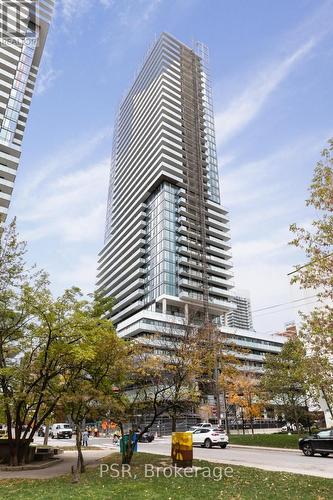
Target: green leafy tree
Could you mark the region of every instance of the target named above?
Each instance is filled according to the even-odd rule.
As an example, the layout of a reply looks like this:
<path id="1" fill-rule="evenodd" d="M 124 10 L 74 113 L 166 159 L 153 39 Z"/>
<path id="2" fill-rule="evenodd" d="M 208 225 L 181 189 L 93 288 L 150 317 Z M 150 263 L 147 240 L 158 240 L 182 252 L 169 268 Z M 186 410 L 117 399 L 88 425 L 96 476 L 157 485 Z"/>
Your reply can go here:
<path id="1" fill-rule="evenodd" d="M 127 384 L 125 390 L 118 391 L 109 412 L 109 418 L 118 424 L 121 431 L 122 439 L 127 438 L 127 445 L 122 447 L 122 464 L 130 464 L 132 459 L 136 441 L 153 426 L 160 416 L 171 411 L 175 404 L 174 396 L 175 386 L 175 380 L 169 377 L 170 373 L 161 356 L 153 353 L 147 346 L 140 345 L 132 345 L 132 351 L 130 356 L 128 356 L 127 367 L 128 365 Z"/>
<path id="2" fill-rule="evenodd" d="M 131 346 L 118 337 L 110 320 L 104 318 L 105 305 L 100 297 L 95 296 L 93 301 L 87 304 L 84 310 L 77 313 L 81 317 L 76 319 L 85 343 L 82 350 L 77 354 L 74 350 L 71 370 L 64 374 L 66 381 L 67 390 L 63 400 L 65 414 L 69 415 L 75 426 L 76 432 L 76 444 L 78 452 L 77 470 L 80 474 L 85 471 L 85 468 L 81 446 L 83 424 L 88 417 L 96 419 L 108 415 L 110 406 L 117 404 L 116 397 L 121 387 L 124 387 L 128 365 L 128 357 Z"/>
<path id="3" fill-rule="evenodd" d="M 266 368 L 261 383 L 262 387 L 265 392 L 267 402 L 274 405 L 284 413 L 286 419 L 294 421 L 299 432 L 299 423 L 308 407 L 310 401 L 314 402 L 314 394 L 311 389 L 311 382 L 309 378 L 311 363 L 307 356 L 305 346 L 301 339 L 297 338 L 287 340 L 279 354 L 266 356 Z"/>
<path id="4" fill-rule="evenodd" d="M 7 423 L 11 465 L 19 465 L 25 462 L 29 447 L 37 430 L 59 406 L 63 398 L 71 389 L 80 372 L 81 365 L 94 356 L 94 334 L 112 327 L 104 325 L 102 320 L 93 316 L 92 310 L 98 311 L 102 305 L 95 302 L 90 306 L 82 297 L 80 291 L 74 288 L 67 290 L 55 300 L 49 289 L 48 277 L 44 272 L 28 268 L 24 260 L 26 245 L 18 240 L 16 233 L 15 220 L 4 228 L 0 241 L 0 403 Z"/>
<path id="5" fill-rule="evenodd" d="M 295 224 L 291 225 L 291 231 L 295 235 L 291 244 L 304 250 L 308 264 L 296 266 L 292 279 L 292 283 L 298 283 L 302 288 L 315 290 L 319 301 L 318 306 L 314 308 L 313 312 L 307 315 L 303 314 L 303 324 L 301 332 L 311 354 L 313 383 L 324 395 L 333 419 L 333 284 L 333 138 L 328 143 L 328 147 L 322 152 L 321 159 L 316 165 L 312 182 L 310 188 L 310 196 L 306 202 L 307 206 L 312 207 L 318 217 L 313 221 L 310 229 L 300 227 Z"/>

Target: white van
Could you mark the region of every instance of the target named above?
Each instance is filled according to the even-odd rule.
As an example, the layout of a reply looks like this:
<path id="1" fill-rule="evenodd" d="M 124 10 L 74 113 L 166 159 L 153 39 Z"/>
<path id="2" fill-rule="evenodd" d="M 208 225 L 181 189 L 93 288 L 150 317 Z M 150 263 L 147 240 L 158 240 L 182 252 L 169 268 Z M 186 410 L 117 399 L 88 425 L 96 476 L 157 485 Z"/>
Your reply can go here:
<path id="1" fill-rule="evenodd" d="M 70 424 L 66 423 L 56 423 L 51 426 L 49 434 L 51 438 L 58 438 L 56 439 L 65 438 L 71 438 L 73 434 L 73 431 Z"/>

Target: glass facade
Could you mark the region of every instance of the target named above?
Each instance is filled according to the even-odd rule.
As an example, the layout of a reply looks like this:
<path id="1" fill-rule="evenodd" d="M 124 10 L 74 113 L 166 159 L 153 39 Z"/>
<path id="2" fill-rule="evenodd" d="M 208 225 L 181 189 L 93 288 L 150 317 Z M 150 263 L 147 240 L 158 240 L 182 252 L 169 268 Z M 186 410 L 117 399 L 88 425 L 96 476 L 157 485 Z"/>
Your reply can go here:
<path id="1" fill-rule="evenodd" d="M 30 72 L 38 37 L 35 31 L 30 28 L 28 28 L 24 42 L 22 45 L 22 49 L 19 62 L 16 71 L 8 102 L 3 121 L 1 125 L 0 135 L 0 139 L 8 143 L 13 142 L 19 116 L 19 114 L 23 100 L 26 87 Z"/>
<path id="2" fill-rule="evenodd" d="M 153 194 L 147 199 L 147 221 L 146 232 L 147 232 L 145 249 L 146 255 L 146 267 L 145 302 L 148 303 L 154 300 L 161 295 L 165 294 L 170 295 L 177 296 L 178 292 L 176 274 L 177 274 L 176 251 L 176 220 L 177 198 L 177 188 L 169 183 L 163 182 Z"/>

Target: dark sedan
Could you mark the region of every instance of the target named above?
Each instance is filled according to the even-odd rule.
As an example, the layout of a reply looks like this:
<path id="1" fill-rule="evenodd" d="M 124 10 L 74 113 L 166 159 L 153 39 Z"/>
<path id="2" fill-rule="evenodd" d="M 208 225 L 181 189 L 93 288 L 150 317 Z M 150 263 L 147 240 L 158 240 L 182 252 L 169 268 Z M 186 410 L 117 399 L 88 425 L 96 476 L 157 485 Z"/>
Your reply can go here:
<path id="1" fill-rule="evenodd" d="M 333 428 L 323 429 L 318 432 L 318 433 L 299 439 L 299 449 L 302 450 L 305 456 L 312 456 L 316 453 L 320 454 L 321 456 L 326 457 L 330 454 L 333 454 Z"/>
<path id="2" fill-rule="evenodd" d="M 151 432 L 146 432 L 137 440 L 140 442 L 145 443 L 149 443 L 153 441 L 154 439 L 154 434 Z"/>

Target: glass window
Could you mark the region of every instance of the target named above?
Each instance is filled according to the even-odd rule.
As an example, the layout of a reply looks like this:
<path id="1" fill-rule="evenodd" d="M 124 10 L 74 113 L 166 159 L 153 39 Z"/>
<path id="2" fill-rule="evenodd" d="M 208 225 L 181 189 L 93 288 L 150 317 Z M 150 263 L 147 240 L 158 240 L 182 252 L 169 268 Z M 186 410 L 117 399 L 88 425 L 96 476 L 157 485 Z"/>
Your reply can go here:
<path id="1" fill-rule="evenodd" d="M 21 107 L 21 103 L 20 102 L 16 100 L 11 97 L 8 102 L 8 107 L 17 111 L 19 111 Z"/>
<path id="2" fill-rule="evenodd" d="M 326 430 L 319 432 L 317 435 L 319 439 L 326 438 L 332 437 L 331 436 L 331 431 L 329 430 Z"/>
<path id="3" fill-rule="evenodd" d="M 2 123 L 3 128 L 7 128 L 6 129 L 11 131 L 14 132 L 16 128 L 16 123 L 6 118 L 6 119 L 3 120 L 3 125 Z"/>

